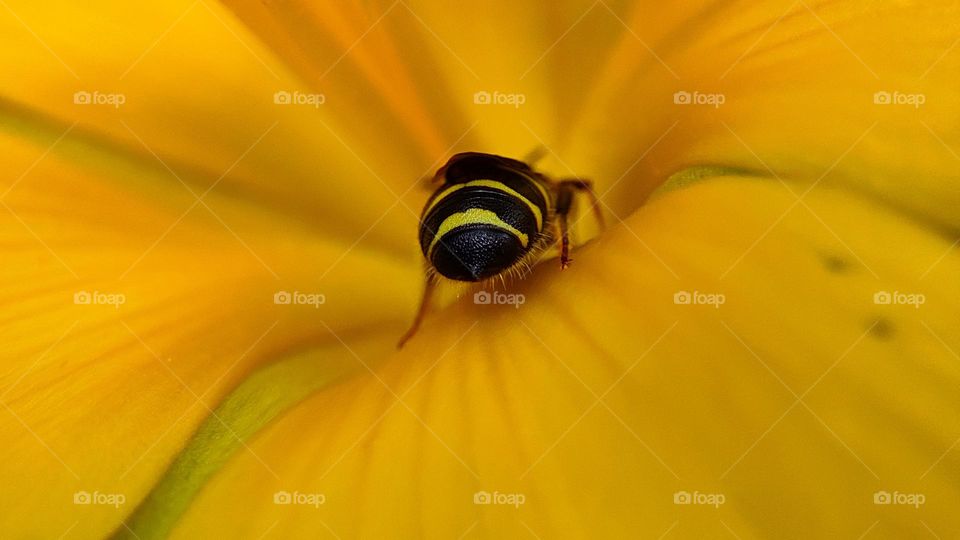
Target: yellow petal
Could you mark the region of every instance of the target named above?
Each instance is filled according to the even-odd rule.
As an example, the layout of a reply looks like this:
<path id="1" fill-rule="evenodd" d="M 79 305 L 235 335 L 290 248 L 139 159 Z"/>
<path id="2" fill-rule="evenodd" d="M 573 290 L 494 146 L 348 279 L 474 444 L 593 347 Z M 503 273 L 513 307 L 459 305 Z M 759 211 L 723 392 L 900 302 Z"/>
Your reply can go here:
<path id="1" fill-rule="evenodd" d="M 803 189 L 815 183 L 844 186 L 937 226 L 958 230 L 960 191 L 955 187 L 960 156 L 960 101 L 953 87 L 960 60 L 956 39 L 960 26 L 957 6 L 949 2 L 789 2 L 692 3 L 687 11 L 669 3 L 656 6 L 636 4 L 621 15 L 633 32 L 623 33 L 617 46 L 602 55 L 605 64 L 571 134 L 571 145 L 558 150 L 575 170 L 586 170 L 601 182 L 601 191 L 611 190 L 610 182 L 623 178 L 608 195 L 609 204 L 621 215 L 636 207 L 666 174 L 694 165 L 721 165 L 797 182 Z"/>
<path id="2" fill-rule="evenodd" d="M 106 140 L 165 163 L 171 170 L 167 180 L 176 185 L 176 174 L 198 192 L 212 189 L 267 205 L 338 237 L 347 246 L 365 233 L 364 244 L 388 250 L 419 209 L 400 197 L 418 194 L 415 189 L 405 194 L 431 167 L 401 146 L 379 146 L 377 153 L 346 138 L 344 126 L 357 121 L 352 112 L 364 108 L 350 102 L 349 92 L 310 87 L 285 67 L 228 11 L 217 3 L 187 0 L 134 8 L 108 1 L 80 6 L 66 2 L 40 7 L 28 2 L 9 2 L 0 9 L 0 32 L 5 38 L 0 57 L 8 76 L 2 92 L 4 113 L 17 106 L 29 109 L 90 132 Z M 322 104 L 276 104 L 276 92 L 322 97 Z M 382 130 L 373 141 L 403 142 Z M 75 92 L 88 92 L 87 103 L 75 103 Z M 6 130 L 12 120 L 6 118 L 1 123 Z"/>
<path id="3" fill-rule="evenodd" d="M 599 2 L 592 5 L 577 1 L 543 3 L 500 0 L 456 5 L 440 2 L 373 1 L 360 6 L 342 3 L 297 1 L 276 4 L 239 0 L 225 2 L 278 56 L 315 86 L 350 98 L 349 118 L 340 125 L 344 139 L 362 155 L 375 159 L 381 153 L 385 132 L 399 134 L 390 140 L 391 148 L 426 157 L 425 164 L 447 157 L 455 150 L 480 150 L 521 157 L 542 145 L 564 149 L 586 98 L 604 57 L 627 31 L 614 10 Z M 636 149 L 632 141 L 616 141 L 616 145 Z M 598 172 L 584 168 L 582 174 Z"/>
<path id="4" fill-rule="evenodd" d="M 956 319 L 960 262 L 949 240 L 893 213 L 835 190 L 816 190 L 800 206 L 788 188 L 761 179 L 726 177 L 663 195 L 575 255 L 576 263 L 566 272 L 550 266 L 508 292 L 526 295 L 521 306 L 476 305 L 467 298 L 433 317 L 401 353 L 363 374 L 313 395 L 248 442 L 263 463 L 240 451 L 202 491 L 176 528 L 174 536 L 237 535 L 315 536 L 319 530 L 341 537 L 601 537 L 656 536 L 821 537 L 832 536 L 949 534 L 960 526 L 952 506 L 958 496 L 956 438 L 960 430 Z M 874 504 L 877 492 L 924 496 L 920 507 Z M 487 491 L 499 502 L 523 504 L 474 504 L 475 493 Z M 891 292 L 891 304 L 875 303 L 876 293 Z M 683 505 L 684 491 L 700 504 Z M 370 356 L 362 350 L 356 360 L 370 363 Z"/>
<path id="5" fill-rule="evenodd" d="M 960 194 L 954 186 L 960 153 L 960 135 L 956 129 L 960 111 L 951 76 L 960 67 L 955 38 L 960 27 L 955 6 L 948 3 L 872 2 L 763 2 L 648 6 L 629 2 L 555 2 L 548 5 L 491 1 L 471 7 L 431 2 L 378 2 L 358 7 L 298 2 L 281 6 L 231 0 L 230 7 L 282 59 L 318 87 L 347 89 L 368 112 L 355 113 L 398 120 L 390 127 L 406 134 L 399 143 L 417 142 L 409 153 L 435 157 L 452 140 L 456 149 L 493 151 L 520 157 L 541 144 L 549 149 L 544 165 L 552 175 L 592 177 L 610 210 L 622 217 L 630 213 L 670 174 L 691 166 L 716 166 L 797 182 L 802 190 L 814 184 L 841 185 L 900 209 L 935 226 L 957 229 Z M 344 139 L 363 156 L 377 154 L 380 134 L 370 129 L 372 120 L 341 124 Z M 505 104 L 477 104 L 476 93 L 500 94 Z M 506 12 L 492 25 L 463 23 Z M 675 103 L 677 93 L 686 93 L 694 103 Z M 923 177 L 908 183 L 902 179 L 919 171 Z"/>
<path id="6" fill-rule="evenodd" d="M 229 391 L 260 365 L 323 343 L 339 343 L 326 328 L 342 333 L 348 341 L 408 305 L 415 293 L 392 288 L 392 281 L 415 281 L 416 275 L 389 255 L 360 248 L 346 253 L 340 241 L 317 237 L 296 218 L 255 206 L 242 199 L 211 192 L 201 202 L 152 157 L 113 146 L 77 126 L 62 125 L 18 109 L 7 126 L 22 136 L 0 135 L 0 168 L 11 173 L 0 192 L 0 237 L 5 245 L 1 295 L 4 345 L 0 360 L 0 436 L 5 442 L 0 467 L 4 488 L 0 490 L 0 529 L 13 536 L 103 536 L 116 528 L 161 477 L 185 442 Z M 74 504 L 74 494 L 123 495 L 123 503 L 117 506 Z M 276 293 L 301 293 L 288 304 L 275 304 Z M 392 349 L 392 340 L 379 346 L 381 353 Z"/>

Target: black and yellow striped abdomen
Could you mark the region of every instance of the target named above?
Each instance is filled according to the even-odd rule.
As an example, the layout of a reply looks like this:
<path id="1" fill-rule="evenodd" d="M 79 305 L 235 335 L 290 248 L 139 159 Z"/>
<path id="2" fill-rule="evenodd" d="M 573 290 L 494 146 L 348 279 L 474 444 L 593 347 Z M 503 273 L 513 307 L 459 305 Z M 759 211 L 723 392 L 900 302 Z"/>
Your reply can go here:
<path id="1" fill-rule="evenodd" d="M 547 191 L 523 163 L 488 154 L 467 154 L 450 164 L 445 172 L 445 183 L 427 203 L 420 225 L 420 244 L 424 255 L 436 271 L 447 278 L 463 281 L 479 281 L 496 275 L 515 265 L 540 243 L 551 207 Z"/>

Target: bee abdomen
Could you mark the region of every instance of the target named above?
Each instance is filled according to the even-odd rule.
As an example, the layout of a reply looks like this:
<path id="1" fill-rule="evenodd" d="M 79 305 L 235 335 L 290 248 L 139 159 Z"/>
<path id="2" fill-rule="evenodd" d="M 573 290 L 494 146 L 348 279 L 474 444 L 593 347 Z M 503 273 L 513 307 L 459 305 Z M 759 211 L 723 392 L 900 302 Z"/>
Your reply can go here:
<path id="1" fill-rule="evenodd" d="M 544 218 L 538 207 L 515 191 L 495 181 L 477 181 L 460 185 L 446 194 L 441 193 L 429 207 L 421 222 L 420 239 L 421 248 L 426 258 L 438 272 L 448 278 L 463 281 L 478 281 L 496 275 L 519 261 L 538 241 Z"/>
<path id="2" fill-rule="evenodd" d="M 523 257 L 527 250 L 517 236 L 498 227 L 480 224 L 463 226 L 443 237 L 443 241 L 434 251 L 431 256 L 431 262 L 436 271 L 450 279 L 475 282 L 491 277 L 510 267 Z"/>

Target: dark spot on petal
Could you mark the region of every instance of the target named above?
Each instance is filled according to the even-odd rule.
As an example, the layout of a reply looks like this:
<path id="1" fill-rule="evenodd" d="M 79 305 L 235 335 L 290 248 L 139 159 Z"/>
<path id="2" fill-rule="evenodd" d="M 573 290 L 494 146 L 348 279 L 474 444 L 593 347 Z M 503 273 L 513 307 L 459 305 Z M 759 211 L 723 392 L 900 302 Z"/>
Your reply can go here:
<path id="1" fill-rule="evenodd" d="M 884 317 L 879 317 L 874 320 L 869 322 L 868 325 L 870 335 L 876 339 L 883 341 L 890 340 L 895 332 L 895 325 L 888 319 Z"/>
<path id="2" fill-rule="evenodd" d="M 852 266 L 850 262 L 847 258 L 833 254 L 825 254 L 821 256 L 821 262 L 828 272 L 840 274 L 848 272 Z"/>

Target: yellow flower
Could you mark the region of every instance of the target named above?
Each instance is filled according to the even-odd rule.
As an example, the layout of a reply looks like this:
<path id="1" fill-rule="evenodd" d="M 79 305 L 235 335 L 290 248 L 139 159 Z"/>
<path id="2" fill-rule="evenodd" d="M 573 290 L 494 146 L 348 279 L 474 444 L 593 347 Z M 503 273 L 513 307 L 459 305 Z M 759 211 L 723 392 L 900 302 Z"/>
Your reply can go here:
<path id="1" fill-rule="evenodd" d="M 483 1 L 273 2 L 44 3 L 0 1 L 3 79 L 0 116 L 4 348 L 0 365 L 0 535 L 7 537 L 529 537 L 951 537 L 960 534 L 960 330 L 960 128 L 958 7 L 949 2 L 790 2 L 690 3 Z M 508 289 L 523 305 L 478 305 L 467 296 L 440 304 L 401 352 L 393 347 L 412 317 L 423 279 L 415 230 L 427 193 L 420 183 L 456 151 L 481 151 L 519 157 L 540 145 L 548 150 L 538 167 L 556 176 L 585 176 L 595 181 L 610 225 L 602 234 L 583 218 L 570 270 L 551 260 Z"/>

